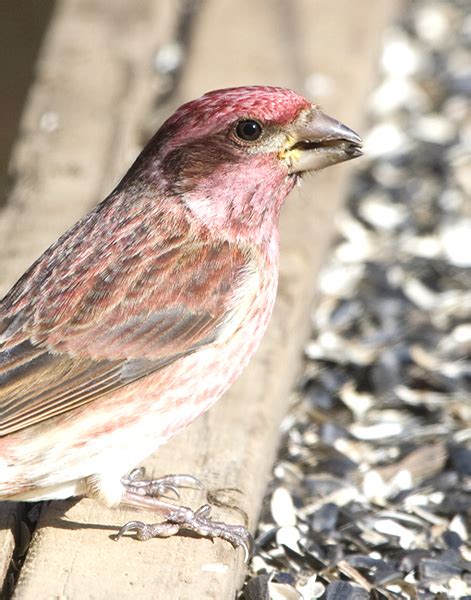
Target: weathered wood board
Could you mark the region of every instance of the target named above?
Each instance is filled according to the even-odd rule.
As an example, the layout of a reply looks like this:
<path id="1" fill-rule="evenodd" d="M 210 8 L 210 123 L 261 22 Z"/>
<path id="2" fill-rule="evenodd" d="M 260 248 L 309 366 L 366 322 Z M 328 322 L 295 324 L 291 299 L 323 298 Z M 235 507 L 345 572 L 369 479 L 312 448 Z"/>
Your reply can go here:
<path id="1" fill-rule="evenodd" d="M 41 55 L 12 162 L 15 184 L 7 204 L 0 213 L 0 292 L 4 292 L 43 249 L 109 191 L 142 145 L 143 133 L 181 102 L 212 88 L 254 83 L 290 86 L 304 93 L 313 73 L 323 75 L 324 93 L 317 99 L 327 111 L 361 132 L 363 102 L 373 77 L 380 34 L 398 5 L 392 0 L 291 0 L 209 0 L 201 3 L 194 21 L 180 81 L 155 114 L 152 101 L 170 79 L 151 70 L 156 50 L 174 39 L 175 31 L 184 29 L 178 9 L 186 5 L 169 0 L 130 2 L 126 0 L 63 0 L 57 7 Z M 282 258 L 279 296 L 270 328 L 258 354 L 241 379 L 221 402 L 147 462 L 148 473 L 189 472 L 203 479 L 216 505 L 213 516 L 235 523 L 243 522 L 244 512 L 253 529 L 276 450 L 279 427 L 302 355 L 302 343 L 309 330 L 309 310 L 315 290 L 315 279 L 332 235 L 334 215 L 346 191 L 351 166 L 343 165 L 307 179 L 301 191 L 294 191 L 284 211 L 282 222 Z M 129 537 L 115 544 L 109 536 L 137 513 L 107 510 L 89 500 L 50 503 L 43 511 L 20 575 L 14 597 L 23 600 L 42 598 L 74 598 L 233 599 L 243 577 L 242 555 L 224 542 L 183 537 L 139 543 Z M 13 546 L 9 524 L 12 512 L 3 505 L 0 538 L 3 550 L 0 564 L 4 572 Z M 205 500 L 198 492 L 183 493 L 182 501 L 196 507 Z M 149 513 L 138 518 L 153 520 Z"/>

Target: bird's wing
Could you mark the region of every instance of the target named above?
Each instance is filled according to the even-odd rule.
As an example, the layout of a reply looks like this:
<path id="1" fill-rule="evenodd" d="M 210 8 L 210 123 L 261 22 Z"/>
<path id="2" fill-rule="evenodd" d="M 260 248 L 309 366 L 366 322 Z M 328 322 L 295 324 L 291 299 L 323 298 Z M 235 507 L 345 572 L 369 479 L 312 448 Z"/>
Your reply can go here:
<path id="1" fill-rule="evenodd" d="M 185 241 L 145 261 L 142 246 L 122 256 L 98 269 L 92 256 L 80 269 L 80 285 L 74 287 L 73 294 L 67 294 L 70 290 L 51 284 L 51 277 L 55 282 L 70 281 L 64 274 L 67 267 L 67 258 L 54 269 L 43 269 L 37 262 L 0 305 L 0 437 L 78 407 L 168 365 L 178 359 L 216 340 L 230 316 L 245 281 L 253 272 L 253 259 L 248 251 L 228 242 L 203 242 Z M 33 303 L 24 303 L 27 295 Z"/>

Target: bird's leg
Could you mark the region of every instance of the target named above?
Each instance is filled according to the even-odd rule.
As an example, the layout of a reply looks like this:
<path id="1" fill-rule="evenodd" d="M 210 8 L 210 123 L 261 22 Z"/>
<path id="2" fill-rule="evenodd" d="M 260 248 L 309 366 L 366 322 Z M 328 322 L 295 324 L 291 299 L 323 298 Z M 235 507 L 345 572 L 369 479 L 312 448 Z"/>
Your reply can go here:
<path id="1" fill-rule="evenodd" d="M 166 497 L 170 491 L 178 500 L 180 496 L 178 489 L 179 487 L 188 488 L 203 489 L 202 483 L 196 478 L 190 475 L 182 474 L 165 476 L 152 480 L 148 480 L 144 479 L 145 471 L 142 466 L 131 471 L 129 475 L 121 479 L 121 482 L 127 491 L 140 495 L 154 497 Z"/>
<path id="2" fill-rule="evenodd" d="M 191 531 L 202 537 L 223 539 L 231 543 L 236 548 L 243 547 L 245 562 L 250 557 L 253 546 L 253 540 L 251 534 L 245 527 L 227 524 L 223 522 L 214 521 L 209 517 L 210 506 L 206 504 L 194 511 L 189 508 L 170 504 L 159 500 L 154 497 L 137 493 L 126 489 L 123 495 L 122 504 L 135 507 L 150 509 L 161 515 L 164 519 L 162 523 L 149 524 L 139 521 L 130 521 L 121 528 L 116 537 L 117 540 L 126 533 L 132 531 L 136 532 L 136 539 L 144 541 L 156 537 L 169 537 L 175 535 L 181 531 Z"/>

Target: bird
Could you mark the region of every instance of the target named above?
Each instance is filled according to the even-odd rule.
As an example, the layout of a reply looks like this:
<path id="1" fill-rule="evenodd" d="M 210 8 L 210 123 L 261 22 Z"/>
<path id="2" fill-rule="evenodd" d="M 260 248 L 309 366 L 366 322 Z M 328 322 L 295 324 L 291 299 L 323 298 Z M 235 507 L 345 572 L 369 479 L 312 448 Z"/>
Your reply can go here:
<path id="1" fill-rule="evenodd" d="M 353 130 L 321 111 L 320 107 L 292 90 L 268 86 L 245 86 L 212 91 L 179 107 L 155 133 L 113 191 L 39 257 L 0 302 L 0 501 L 36 501 L 88 496 L 110 506 L 142 507 L 153 510 L 162 520 L 152 525 L 133 520 L 120 529 L 119 536 L 133 531 L 138 539 L 170 536 L 187 529 L 208 538 L 220 537 L 249 553 L 251 536 L 244 527 L 211 520 L 208 504 L 195 511 L 162 498 L 166 490 L 200 483 L 190 475 L 171 475 L 147 481 L 139 464 L 213 405 L 240 374 L 256 350 L 268 324 L 276 297 L 279 255 L 278 217 L 284 200 L 304 174 L 361 156 L 361 139 Z"/>

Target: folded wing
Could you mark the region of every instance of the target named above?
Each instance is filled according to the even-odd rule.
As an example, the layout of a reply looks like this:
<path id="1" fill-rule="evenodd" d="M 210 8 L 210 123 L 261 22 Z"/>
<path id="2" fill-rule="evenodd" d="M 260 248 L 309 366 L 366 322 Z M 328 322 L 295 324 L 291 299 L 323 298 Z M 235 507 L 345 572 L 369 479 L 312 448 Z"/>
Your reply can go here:
<path id="1" fill-rule="evenodd" d="M 248 251 L 228 242 L 181 240 L 170 248 L 166 245 L 151 249 L 143 243 L 130 244 L 126 253 L 97 267 L 97 256 L 80 264 L 80 274 L 73 278 L 73 268 L 62 258 L 55 269 L 48 268 L 45 274 L 41 271 L 41 260 L 54 265 L 54 257 L 44 255 L 3 300 L 0 306 L 0 437 L 76 408 L 158 370 L 216 340 L 223 328 L 246 280 L 253 270 L 253 261 Z M 72 291 L 60 284 L 67 281 L 75 283 Z M 26 294 L 32 299 L 29 304 L 24 301 Z M 72 278 L 63 275 L 72 272 Z M 82 285 L 77 285 L 78 276 Z"/>

